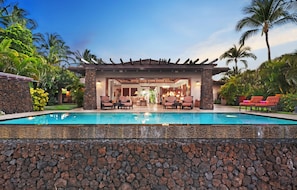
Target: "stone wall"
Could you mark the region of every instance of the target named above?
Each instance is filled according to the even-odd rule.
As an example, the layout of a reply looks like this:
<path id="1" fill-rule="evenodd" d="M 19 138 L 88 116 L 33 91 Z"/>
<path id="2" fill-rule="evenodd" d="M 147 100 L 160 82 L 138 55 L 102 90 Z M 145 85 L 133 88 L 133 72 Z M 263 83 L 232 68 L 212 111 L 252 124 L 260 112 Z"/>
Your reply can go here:
<path id="1" fill-rule="evenodd" d="M 13 113 L 17 113 L 28 112 L 33 111 L 32 99 L 30 93 L 29 85 L 29 81 L 25 80 L 14 79 L 10 78 L 10 79 L 0 77 L 0 111 L 3 111 L 8 114 Z"/>
<path id="2" fill-rule="evenodd" d="M 157 190 L 178 189 L 260 189 L 297 189 L 297 141 L 293 139 L 283 140 L 279 139 L 243 140 L 197 140 L 176 139 L 166 140 L 107 140 L 0 140 L 0 189 L 86 189 L 126 189 L 153 189 Z"/>

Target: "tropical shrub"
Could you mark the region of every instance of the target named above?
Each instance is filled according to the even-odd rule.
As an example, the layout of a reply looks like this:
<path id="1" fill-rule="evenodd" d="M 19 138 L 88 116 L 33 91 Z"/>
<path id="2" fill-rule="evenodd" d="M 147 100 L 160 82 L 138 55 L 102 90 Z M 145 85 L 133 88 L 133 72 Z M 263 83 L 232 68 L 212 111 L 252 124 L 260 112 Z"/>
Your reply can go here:
<path id="1" fill-rule="evenodd" d="M 76 103 L 78 107 L 82 107 L 83 105 L 84 89 L 82 88 L 78 89 L 77 89 L 70 91 L 72 92 L 71 94 L 73 99 Z"/>
<path id="2" fill-rule="evenodd" d="M 228 80 L 221 88 L 220 94 L 221 98 L 225 99 L 227 105 L 237 105 L 238 103 L 238 99 L 240 96 L 244 96 L 244 97 L 248 96 L 251 92 L 251 88 L 250 84 L 246 83 L 243 82 L 241 76 L 239 75 L 235 76 L 233 76 L 228 79 Z"/>
<path id="3" fill-rule="evenodd" d="M 36 111 L 43 111 L 46 105 L 47 105 L 48 99 L 48 93 L 43 90 L 44 89 L 36 88 L 37 89 L 30 88 L 30 93 L 32 98 L 33 106 L 33 110 Z"/>
<path id="4" fill-rule="evenodd" d="M 282 111 L 289 112 L 293 112 L 295 108 L 297 105 L 297 94 L 288 93 L 288 94 L 283 95 L 280 100 L 280 108 Z"/>

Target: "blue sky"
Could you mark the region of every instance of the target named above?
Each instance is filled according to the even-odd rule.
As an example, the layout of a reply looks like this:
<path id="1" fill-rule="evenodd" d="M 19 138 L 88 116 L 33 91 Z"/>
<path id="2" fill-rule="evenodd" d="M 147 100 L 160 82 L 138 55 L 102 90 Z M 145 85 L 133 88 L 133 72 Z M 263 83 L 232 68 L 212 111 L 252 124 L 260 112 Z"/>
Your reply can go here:
<path id="1" fill-rule="evenodd" d="M 242 8 L 250 3 L 250 0 L 226 0 L 222 1 L 208 0 L 83 0 L 9 0 L 6 2 L 18 2 L 20 7 L 28 11 L 30 15 L 27 17 L 34 19 L 38 24 L 38 28 L 33 32 L 50 33 L 58 33 L 70 48 L 74 51 L 78 50 L 82 52 L 86 49 L 90 49 L 93 54 L 107 62 L 111 58 L 116 62 L 120 62 L 120 58 L 127 62 L 131 57 L 134 60 L 141 58 L 144 59 L 148 58 L 157 59 L 161 58 L 174 60 L 181 59 L 181 62 L 189 58 L 203 60 L 207 58 L 211 60 L 217 58 L 234 44 L 237 44 L 242 32 L 235 31 L 235 26 L 238 21 L 244 17 L 242 13 Z M 272 59 L 286 53 L 291 53 L 297 50 L 297 25 L 287 24 L 279 28 L 273 28 L 270 32 L 270 40 L 272 55 Z M 260 34 L 246 41 L 246 45 L 251 47 L 253 52 L 259 58 L 255 61 L 251 59 L 248 59 L 249 69 L 256 69 L 263 61 L 267 60 L 267 51 L 264 38 Z M 225 60 L 221 60 L 216 63 L 220 66 L 226 67 Z"/>

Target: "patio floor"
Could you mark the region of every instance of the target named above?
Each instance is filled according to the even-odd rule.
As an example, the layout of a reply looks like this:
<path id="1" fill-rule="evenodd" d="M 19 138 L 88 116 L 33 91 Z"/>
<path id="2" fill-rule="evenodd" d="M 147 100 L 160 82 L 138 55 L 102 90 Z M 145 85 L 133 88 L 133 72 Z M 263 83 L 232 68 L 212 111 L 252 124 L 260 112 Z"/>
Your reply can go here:
<path id="1" fill-rule="evenodd" d="M 96 110 L 83 110 L 82 108 L 78 108 L 71 110 L 67 110 L 67 112 L 239 112 L 266 116 L 282 118 L 291 119 L 297 120 L 297 114 L 283 114 L 271 112 L 253 111 L 248 111 L 244 109 L 239 110 L 237 107 L 214 104 L 214 109 L 212 110 L 205 110 L 195 107 L 192 109 L 183 109 L 177 108 L 179 109 L 172 108 L 164 109 L 162 105 L 153 104 L 149 104 L 146 106 L 133 106 L 133 109 L 110 109 L 102 110 L 99 108 Z M 49 110 L 51 111 L 30 112 L 22 113 L 10 114 L 2 115 L 0 116 L 0 120 L 12 119 L 15 118 L 31 116 L 49 113 L 58 112 L 65 112 L 62 110 L 57 111 Z"/>

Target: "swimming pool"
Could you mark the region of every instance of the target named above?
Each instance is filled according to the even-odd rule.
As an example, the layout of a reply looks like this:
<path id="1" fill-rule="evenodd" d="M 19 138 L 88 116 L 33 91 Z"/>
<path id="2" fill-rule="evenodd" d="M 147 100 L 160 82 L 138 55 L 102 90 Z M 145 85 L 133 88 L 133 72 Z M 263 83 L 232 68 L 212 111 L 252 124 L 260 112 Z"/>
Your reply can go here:
<path id="1" fill-rule="evenodd" d="M 293 125 L 297 125 L 297 120 L 292 120 L 263 116 L 241 113 L 184 113 L 168 112 L 164 113 L 154 112 L 148 112 L 134 113 L 130 112 L 118 113 L 100 113 L 96 112 L 92 113 L 64 112 L 66 113 L 54 113 L 42 115 L 33 116 L 22 118 L 0 121 L 0 125 L 12 124 L 15 125 L 24 125 L 28 124 L 35 125 L 63 125 L 72 124 L 70 125 L 78 124 L 108 124 L 112 125 L 131 124 L 160 124 L 164 125 L 168 124 L 187 124 L 194 125 L 192 124 L 207 125 L 233 125 L 256 124 L 262 124 Z"/>

